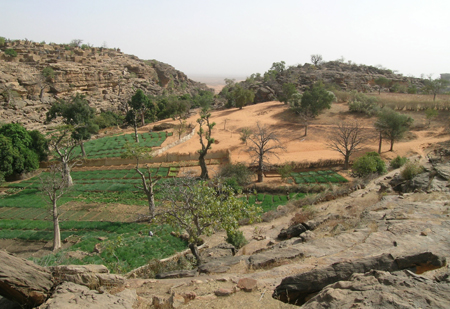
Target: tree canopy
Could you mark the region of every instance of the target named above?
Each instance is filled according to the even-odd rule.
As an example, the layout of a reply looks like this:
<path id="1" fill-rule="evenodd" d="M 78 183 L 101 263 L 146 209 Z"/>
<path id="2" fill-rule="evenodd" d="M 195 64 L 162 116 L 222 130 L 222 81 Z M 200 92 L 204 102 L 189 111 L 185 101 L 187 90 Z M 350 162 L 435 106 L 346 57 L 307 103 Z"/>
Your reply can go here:
<path id="1" fill-rule="evenodd" d="M 402 138 L 404 133 L 408 131 L 411 124 L 412 124 L 413 120 L 412 118 L 394 111 L 385 107 L 380 113 L 377 120 L 375 124 L 375 128 L 380 132 L 380 149 L 381 147 L 381 138 L 385 138 L 389 140 L 391 144 L 390 151 L 393 151 L 394 142 Z"/>
<path id="2" fill-rule="evenodd" d="M 29 133 L 22 125 L 15 123 L 9 123 L 11 124 L 6 124 L 0 127 L 0 158 L 1 162 L 0 165 L 0 172 L 4 176 L 8 176 L 14 173 L 18 174 L 35 170 L 39 167 L 39 156 L 33 147 L 33 140 Z"/>

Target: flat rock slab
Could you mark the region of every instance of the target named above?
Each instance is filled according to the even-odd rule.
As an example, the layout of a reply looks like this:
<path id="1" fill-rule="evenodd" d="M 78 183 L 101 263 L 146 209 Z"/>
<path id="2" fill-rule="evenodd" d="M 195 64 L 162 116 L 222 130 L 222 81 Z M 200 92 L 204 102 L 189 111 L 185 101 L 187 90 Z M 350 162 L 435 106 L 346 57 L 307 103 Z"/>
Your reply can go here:
<path id="1" fill-rule="evenodd" d="M 198 273 L 197 269 L 192 269 L 194 270 L 184 270 L 174 271 L 170 272 L 160 273 L 156 275 L 156 279 L 166 279 L 179 278 L 194 277 L 198 275 Z"/>
<path id="2" fill-rule="evenodd" d="M 51 267 L 55 279 L 62 281 L 68 281 L 77 284 L 83 285 L 88 287 L 91 289 L 95 289 L 101 286 L 105 286 L 109 288 L 118 286 L 122 286 L 125 282 L 125 278 L 119 275 L 110 274 L 108 269 L 103 265 L 97 265 L 92 264 L 88 265 L 63 265 L 59 266 Z"/>
<path id="3" fill-rule="evenodd" d="M 24 259 L 13 256 L 4 251 L 0 251 L 0 259 L 1 263 L 0 272 L 0 294 L 6 298 L 28 307 L 32 307 L 40 305 L 47 299 L 54 284 L 53 281 L 53 277 L 49 270 Z"/>
<path id="4" fill-rule="evenodd" d="M 94 309 L 101 309 L 105 308 L 112 309 L 132 309 L 134 304 L 137 300 L 137 295 L 135 290 L 125 290 L 122 292 L 114 295 L 107 293 L 101 293 L 95 290 L 91 290 L 87 287 L 69 282 L 64 282 L 56 288 L 54 293 L 51 298 L 47 300 L 44 304 L 39 307 L 41 309 L 58 309 L 62 308 L 67 309 L 81 309 L 85 308 Z"/>
<path id="5" fill-rule="evenodd" d="M 303 256 L 303 252 L 299 249 L 290 247 L 282 248 L 275 250 L 270 250 L 260 253 L 255 254 L 249 257 L 249 262 L 251 267 L 255 269 L 266 267 L 284 260 L 292 259 Z"/>
<path id="6" fill-rule="evenodd" d="M 224 257 L 220 259 L 214 260 L 203 264 L 198 267 L 198 271 L 201 273 L 211 274 L 212 273 L 222 273 L 226 272 L 230 270 L 231 266 L 236 265 L 240 263 L 243 261 L 248 264 L 248 257 L 246 256 L 231 256 L 229 257 Z"/>

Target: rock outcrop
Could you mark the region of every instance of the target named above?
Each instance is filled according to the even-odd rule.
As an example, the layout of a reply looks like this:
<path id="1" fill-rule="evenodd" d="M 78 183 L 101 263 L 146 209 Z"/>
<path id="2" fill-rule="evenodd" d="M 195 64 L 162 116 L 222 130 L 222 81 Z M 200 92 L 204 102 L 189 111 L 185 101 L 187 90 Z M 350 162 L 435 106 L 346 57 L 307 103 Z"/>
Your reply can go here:
<path id="1" fill-rule="evenodd" d="M 4 107 L 0 111 L 0 119 L 4 122 L 18 121 L 23 124 L 29 129 L 40 128 L 45 119 L 45 113 L 56 98 L 66 99 L 78 93 L 86 94 L 90 105 L 100 111 L 124 109 L 124 102 L 128 101 L 136 89 L 142 89 L 145 93 L 156 95 L 171 93 L 179 95 L 186 94 L 196 94 L 200 90 L 209 90 L 206 85 L 189 79 L 186 75 L 167 64 L 154 60 L 142 60 L 135 56 L 125 54 L 116 49 L 88 47 L 84 49 L 64 44 L 42 44 L 25 41 L 13 41 L 0 46 L 0 105 Z M 18 55 L 14 58 L 3 53 L 5 49 L 14 49 Z M 44 77 L 42 73 L 45 68 L 52 68 L 53 76 Z"/>
<path id="2" fill-rule="evenodd" d="M 26 307 L 34 307 L 44 303 L 49 296 L 50 296 L 51 290 L 54 284 L 52 275 L 50 271 L 31 262 L 11 255 L 4 251 L 0 251 L 0 259 L 2 264 L 0 268 L 0 294 L 6 298 L 14 301 Z"/>
<path id="3" fill-rule="evenodd" d="M 399 308 L 450 308 L 450 283 L 436 279 L 429 279 L 425 277 L 415 275 L 408 271 L 391 273 L 384 271 L 373 270 L 364 274 L 355 274 L 347 281 L 340 281 L 328 286 L 301 307 L 305 309 L 332 308 L 384 308 L 388 309 Z"/>

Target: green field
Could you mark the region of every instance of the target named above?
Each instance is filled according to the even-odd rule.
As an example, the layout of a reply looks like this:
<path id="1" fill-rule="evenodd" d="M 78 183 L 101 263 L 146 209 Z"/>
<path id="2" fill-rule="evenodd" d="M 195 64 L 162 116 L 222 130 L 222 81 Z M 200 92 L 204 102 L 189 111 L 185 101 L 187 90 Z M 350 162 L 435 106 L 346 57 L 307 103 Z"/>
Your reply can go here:
<path id="1" fill-rule="evenodd" d="M 318 171 L 296 172 L 292 172 L 290 175 L 294 180 L 296 184 L 304 184 L 325 183 L 344 183 L 349 181 L 344 177 L 334 171 L 330 170 L 325 171 Z"/>
<path id="2" fill-rule="evenodd" d="M 106 250 L 99 254 L 91 254 L 81 259 L 67 258 L 64 250 L 54 255 L 34 260 L 42 265 L 53 265 L 61 263 L 81 264 L 92 263 L 107 265 L 114 272 L 125 272 L 145 264 L 152 259 L 161 259 L 186 248 L 186 243 L 170 235 L 171 228 L 164 226 L 153 226 L 133 222 L 139 213 L 147 213 L 148 202 L 144 193 L 134 186 L 142 183 L 136 170 L 117 169 L 115 170 L 75 171 L 71 173 L 75 185 L 58 201 L 62 239 L 78 237 L 79 241 L 68 250 L 78 250 L 93 253 L 94 245 L 101 242 L 97 237 L 106 237 L 106 241 L 102 243 Z M 52 214 L 39 189 L 40 183 L 39 176 L 18 183 L 8 184 L 8 194 L 0 196 L 0 238 L 34 241 L 52 241 L 53 235 Z M 289 198 L 285 195 L 260 194 L 248 194 L 241 197 L 251 204 L 257 204 L 265 212 L 276 209 L 280 205 L 286 204 L 289 199 L 303 198 L 303 194 L 290 193 Z M 162 176 L 160 183 L 173 181 L 172 177 L 177 177 L 180 170 L 179 166 L 151 167 L 152 174 Z M 150 228 L 157 237 L 150 238 L 146 236 Z M 120 211 L 124 204 L 134 208 L 127 211 Z M 160 196 L 157 192 L 155 202 L 159 203 Z M 71 207 L 74 201 L 78 207 Z M 158 184 L 154 190 L 158 192 Z M 119 258 L 119 263 L 114 254 Z"/>
<path id="3" fill-rule="evenodd" d="M 125 151 L 124 147 L 127 142 L 133 143 L 135 140 L 134 134 L 124 134 L 126 135 L 121 135 L 106 137 L 94 140 L 90 140 L 84 143 L 85 150 L 87 154 L 88 159 L 108 158 L 119 157 Z M 148 133 L 139 133 L 139 144 L 144 147 L 160 147 L 167 137 L 172 135 L 174 133 L 158 132 L 150 132 Z M 75 155 L 79 155 L 81 152 L 80 148 L 76 148 Z"/>

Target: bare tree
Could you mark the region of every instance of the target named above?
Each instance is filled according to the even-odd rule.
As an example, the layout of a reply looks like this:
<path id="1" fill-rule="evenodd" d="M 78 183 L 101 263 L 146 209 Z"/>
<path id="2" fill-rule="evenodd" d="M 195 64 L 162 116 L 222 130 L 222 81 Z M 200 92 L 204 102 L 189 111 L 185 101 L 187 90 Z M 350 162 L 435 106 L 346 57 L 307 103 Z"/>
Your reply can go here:
<path id="1" fill-rule="evenodd" d="M 349 167 L 349 160 L 351 155 L 355 152 L 362 149 L 362 146 L 369 140 L 369 135 L 365 133 L 363 127 L 357 122 L 343 122 L 339 123 L 337 128 L 334 132 L 329 138 L 327 144 L 326 142 L 327 147 L 342 154 L 344 157 L 344 168 L 346 171 Z"/>
<path id="2" fill-rule="evenodd" d="M 121 158 L 135 158 L 136 162 L 135 171 L 141 176 L 142 186 L 135 185 L 136 188 L 142 190 L 146 195 L 148 200 L 149 210 L 149 222 L 152 222 L 155 216 L 156 207 L 155 203 L 154 194 L 154 187 L 160 179 L 161 177 L 158 176 L 154 177 L 151 172 L 150 167 L 146 164 L 147 175 L 139 169 L 140 160 L 146 158 L 151 158 L 151 148 L 141 146 L 137 143 L 133 145 L 127 142 L 125 146 L 126 151 L 122 154 Z"/>
<path id="3" fill-rule="evenodd" d="M 59 222 L 59 217 L 57 203 L 60 198 L 69 190 L 67 182 L 68 178 L 64 177 L 62 164 L 53 164 L 49 169 L 47 173 L 41 174 L 40 179 L 41 184 L 40 187 L 42 193 L 44 197 L 52 206 L 53 222 L 54 227 L 54 231 L 53 252 L 61 248 L 61 236 Z"/>
<path id="4" fill-rule="evenodd" d="M 315 54 L 311 55 L 311 62 L 316 66 L 320 64 L 321 64 L 321 63 L 323 59 L 322 55 L 318 54 Z"/>
<path id="5" fill-rule="evenodd" d="M 205 158 L 209 149 L 211 149 L 211 146 L 214 142 L 214 138 L 211 137 L 211 133 L 214 126 L 216 122 L 210 123 L 210 119 L 211 114 L 207 109 L 203 109 L 200 113 L 200 117 L 197 121 L 200 127 L 198 133 L 200 138 L 200 142 L 202 149 L 198 150 L 199 156 L 199 162 L 201 169 L 201 174 L 200 178 L 205 179 L 209 179 Z M 206 130 L 204 130 L 202 126 L 206 124 Z"/>
<path id="6" fill-rule="evenodd" d="M 275 133 L 271 132 L 267 127 L 263 126 L 258 122 L 257 125 L 257 130 L 247 139 L 251 142 L 247 151 L 252 155 L 253 159 L 253 163 L 256 163 L 257 168 L 258 182 L 263 182 L 263 174 L 268 168 L 270 164 L 267 157 L 273 155 L 278 156 L 275 150 L 280 149 L 285 149 L 280 143 L 278 138 Z"/>
<path id="7" fill-rule="evenodd" d="M 49 142 L 49 148 L 54 150 L 58 156 L 61 163 L 62 173 L 63 177 L 66 178 L 65 182 L 68 187 L 72 186 L 73 184 L 72 178 L 70 174 L 71 171 L 74 166 L 82 164 L 82 153 L 77 154 L 74 149 L 80 145 L 80 141 L 73 138 L 71 135 L 74 129 L 73 127 L 69 126 L 63 126 L 58 129 L 58 132 L 52 136 Z"/>

